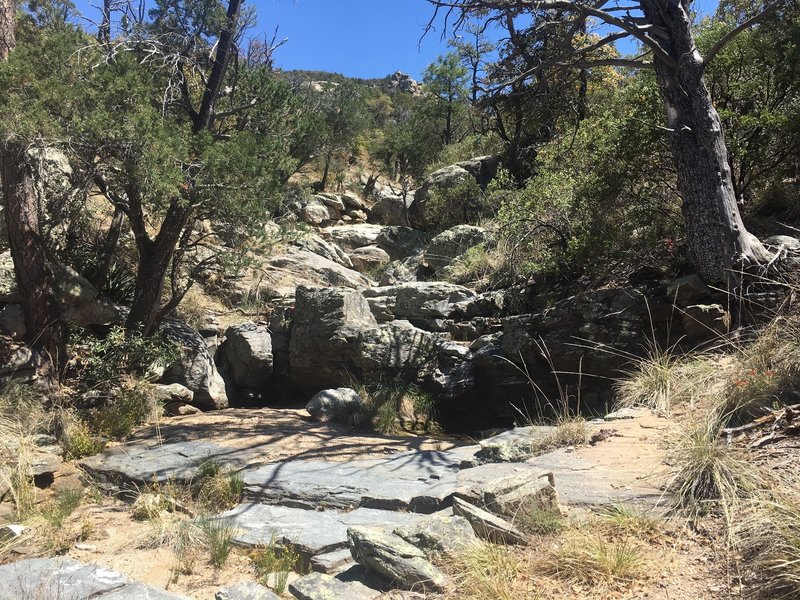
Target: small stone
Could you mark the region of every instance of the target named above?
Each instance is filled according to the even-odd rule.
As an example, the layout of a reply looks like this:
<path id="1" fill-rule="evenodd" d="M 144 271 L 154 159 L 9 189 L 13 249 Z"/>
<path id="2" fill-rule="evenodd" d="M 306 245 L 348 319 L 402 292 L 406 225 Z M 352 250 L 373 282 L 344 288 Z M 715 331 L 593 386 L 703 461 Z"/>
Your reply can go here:
<path id="1" fill-rule="evenodd" d="M 241 582 L 236 584 L 227 586 L 221 589 L 215 593 L 215 600 L 279 600 L 279 596 L 267 588 L 254 582 Z"/>
<path id="2" fill-rule="evenodd" d="M 16 539 L 22 536 L 28 529 L 28 527 L 22 525 L 16 524 L 3 525 L 5 526 L 0 527 L 0 541 L 6 542 L 10 540 Z"/>
<path id="3" fill-rule="evenodd" d="M 641 408 L 635 408 L 625 407 L 607 414 L 604 418 L 605 421 L 621 420 L 630 419 L 634 419 L 644 415 L 647 411 L 647 409 Z"/>
<path id="4" fill-rule="evenodd" d="M 378 595 L 375 591 L 356 581 L 350 582 L 341 581 L 329 575 L 318 573 L 311 573 L 290 584 L 289 591 L 299 600 L 370 600 Z"/>

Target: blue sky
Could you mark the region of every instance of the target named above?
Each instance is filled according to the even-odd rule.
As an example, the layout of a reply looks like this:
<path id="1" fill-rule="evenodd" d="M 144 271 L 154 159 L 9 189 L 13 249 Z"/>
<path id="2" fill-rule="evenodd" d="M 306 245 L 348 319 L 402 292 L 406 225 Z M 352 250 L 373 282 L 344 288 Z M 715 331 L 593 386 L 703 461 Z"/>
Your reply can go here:
<path id="1" fill-rule="evenodd" d="M 278 50 L 276 63 L 283 69 L 302 69 L 338 72 L 352 77 L 373 78 L 385 76 L 397 70 L 401 70 L 419 79 L 426 66 L 441 54 L 447 52 L 446 42 L 440 39 L 441 31 L 432 32 L 420 41 L 425 26 L 433 14 L 433 7 L 425 0 L 247 0 L 247 4 L 255 6 L 258 16 L 258 27 L 249 34 L 259 38 L 266 32 L 270 37 L 277 25 L 279 38 L 288 38 L 288 43 Z M 706 13 L 716 7 L 718 0 L 694 0 L 695 10 Z M 89 0 L 77 0 L 78 7 L 93 19 L 99 13 L 89 5 Z"/>

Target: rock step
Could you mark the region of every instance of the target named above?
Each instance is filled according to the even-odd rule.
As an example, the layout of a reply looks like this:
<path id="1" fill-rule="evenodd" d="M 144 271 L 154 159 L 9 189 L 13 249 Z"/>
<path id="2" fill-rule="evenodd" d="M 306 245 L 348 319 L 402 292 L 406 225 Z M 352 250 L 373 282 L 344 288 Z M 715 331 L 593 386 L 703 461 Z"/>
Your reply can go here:
<path id="1" fill-rule="evenodd" d="M 289 547 L 309 558 L 333 553 L 348 547 L 347 529 L 354 526 L 368 526 L 392 529 L 424 519 L 425 515 L 413 513 L 366 508 L 358 508 L 348 512 L 336 510 L 309 510 L 291 507 L 244 503 L 216 517 L 232 522 L 237 530 L 234 542 L 246 546 L 264 546 L 273 543 Z"/>

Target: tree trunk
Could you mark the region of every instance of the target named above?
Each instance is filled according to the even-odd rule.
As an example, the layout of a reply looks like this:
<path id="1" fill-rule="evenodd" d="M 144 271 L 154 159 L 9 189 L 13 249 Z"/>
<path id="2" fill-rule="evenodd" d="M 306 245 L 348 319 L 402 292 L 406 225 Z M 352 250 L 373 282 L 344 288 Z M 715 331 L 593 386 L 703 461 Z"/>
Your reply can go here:
<path id="1" fill-rule="evenodd" d="M 671 30 L 669 54 L 677 64 L 676 69 L 661 60 L 656 60 L 656 74 L 667 110 L 673 153 L 677 171 L 677 185 L 683 201 L 682 208 L 692 258 L 699 274 L 706 282 L 731 288 L 735 271 L 752 265 L 765 264 L 771 255 L 757 238 L 746 230 L 738 210 L 721 119 L 714 107 L 703 77 L 704 63 L 696 48 L 687 7 L 681 2 L 658 3 L 654 0 L 647 0 L 644 4 L 647 15 L 655 25 Z M 656 4 L 666 5 L 666 21 Z"/>
<path id="2" fill-rule="evenodd" d="M 100 261 L 99 267 L 95 273 L 92 282 L 98 290 L 102 290 L 105 286 L 105 280 L 110 270 L 119 241 L 124 220 L 124 213 L 121 208 L 116 206 L 106 238 L 103 245 L 103 255 L 99 257 Z"/>
<path id="3" fill-rule="evenodd" d="M 324 192 L 326 188 L 329 175 L 330 164 L 332 157 L 332 152 L 327 152 L 325 159 L 324 166 L 322 178 L 320 184 L 320 191 Z"/>
<path id="4" fill-rule="evenodd" d="M 0 150 L 0 173 L 9 241 L 15 270 L 16 279 L 27 331 L 26 343 L 45 358 L 40 368 L 40 375 L 53 382 L 59 376 L 66 361 L 65 329 L 54 287 L 54 278 L 47 259 L 44 245 L 39 234 L 38 210 L 32 173 L 24 148 L 16 144 L 6 143 Z"/>
<path id="5" fill-rule="evenodd" d="M 163 284 L 179 239 L 192 212 L 192 208 L 179 208 L 177 201 L 170 208 L 155 240 L 137 236 L 137 246 L 139 254 L 134 297 L 126 324 L 127 330 L 140 329 L 144 335 L 150 335 L 156 330 L 161 304 Z"/>
<path id="6" fill-rule="evenodd" d="M 98 27 L 97 38 L 101 44 L 109 44 L 111 40 L 111 0 L 103 0 L 102 11 L 102 18 L 100 26 Z"/>
<path id="7" fill-rule="evenodd" d="M 239 13 L 242 0 L 229 0 L 225 26 L 223 28 L 217 43 L 216 53 L 210 77 L 206 86 L 198 113 L 194 123 L 195 134 L 213 125 L 213 108 L 222 85 L 233 50 Z"/>
<path id="8" fill-rule="evenodd" d="M 7 61 L 11 50 L 15 47 L 15 0 L 0 0 L 0 61 Z"/>

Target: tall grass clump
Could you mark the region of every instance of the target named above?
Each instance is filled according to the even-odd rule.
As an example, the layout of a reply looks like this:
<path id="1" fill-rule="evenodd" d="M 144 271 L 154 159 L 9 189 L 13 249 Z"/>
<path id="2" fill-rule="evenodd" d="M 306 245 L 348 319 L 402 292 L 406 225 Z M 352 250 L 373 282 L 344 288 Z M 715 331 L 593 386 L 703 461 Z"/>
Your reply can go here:
<path id="1" fill-rule="evenodd" d="M 692 518 L 711 513 L 721 513 L 729 525 L 732 521 L 734 511 L 739 505 L 741 500 L 751 497 L 764 485 L 763 479 L 741 453 L 719 435 L 729 419 L 728 415 L 717 410 L 712 410 L 687 432 L 678 438 L 672 450 L 671 461 L 678 467 L 668 486 L 668 492 L 673 495 L 673 508 L 688 510 Z"/>
<path id="2" fill-rule="evenodd" d="M 763 327 L 744 332 L 734 345 L 734 365 L 723 394 L 723 409 L 729 416 L 729 423 L 741 423 L 762 415 L 766 411 L 796 399 L 796 390 L 800 389 L 800 323 L 796 317 L 777 317 Z"/>
<path id="3" fill-rule="evenodd" d="M 760 501 L 752 505 L 737 532 L 737 536 L 745 566 L 752 571 L 749 575 L 751 596 L 766 599 L 787 599 L 800 597 L 800 504 L 795 500 L 783 498 L 772 501 Z"/>
<path id="4" fill-rule="evenodd" d="M 452 588 L 450 597 L 467 600 L 482 600 L 486 599 L 507 600 L 517 600 L 531 597 L 531 576 L 528 561 L 523 553 L 511 547 L 482 542 L 472 546 L 455 557 L 449 566 L 452 577 Z"/>

